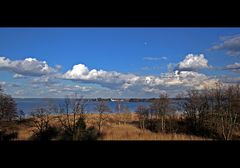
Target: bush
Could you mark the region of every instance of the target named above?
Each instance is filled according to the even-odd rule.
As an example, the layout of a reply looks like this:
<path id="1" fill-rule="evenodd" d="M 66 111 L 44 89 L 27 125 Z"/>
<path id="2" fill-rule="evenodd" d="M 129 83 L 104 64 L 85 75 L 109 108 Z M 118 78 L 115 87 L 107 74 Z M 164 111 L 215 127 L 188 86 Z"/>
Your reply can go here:
<path id="1" fill-rule="evenodd" d="M 59 140 L 70 141 L 74 140 L 75 141 L 80 141 L 93 140 L 97 140 L 98 136 L 99 138 L 99 133 L 97 129 L 96 128 L 92 126 L 93 127 L 90 127 L 86 129 L 82 130 L 83 129 L 77 129 L 74 135 L 70 132 L 66 130 L 63 131 L 59 138 Z"/>
<path id="2" fill-rule="evenodd" d="M 10 121 L 16 118 L 17 115 L 16 104 L 12 97 L 9 95 L 4 94 L 0 92 L 0 120 Z"/>
<path id="3" fill-rule="evenodd" d="M 87 129 L 83 135 L 82 139 L 80 140 L 97 140 L 98 136 L 99 138 L 99 133 L 97 129 L 93 126 L 92 126 L 88 128 Z"/>
<path id="4" fill-rule="evenodd" d="M 12 132 L 8 133 L 8 132 L 4 130 L 0 130 L 0 141 L 8 141 L 12 140 L 17 139 L 18 133 L 16 132 Z"/>
<path id="5" fill-rule="evenodd" d="M 97 139 L 99 134 L 98 130 L 94 127 L 93 126 L 88 128 L 87 127 L 85 122 L 85 118 L 81 117 L 77 120 L 75 127 L 76 128 L 71 127 L 68 129 L 63 129 L 62 133 L 59 138 L 61 140 L 65 140 L 70 141 L 74 140 L 74 141 L 91 140 L 95 140 Z"/>
<path id="6" fill-rule="evenodd" d="M 161 131 L 161 125 L 157 119 L 146 119 L 145 122 L 145 128 L 153 132 L 159 132 L 160 129 Z"/>
<path id="7" fill-rule="evenodd" d="M 85 130 L 86 129 L 86 125 L 85 120 L 83 117 L 81 117 L 77 120 L 76 124 L 76 128 L 80 130 Z"/>
<path id="8" fill-rule="evenodd" d="M 35 132 L 34 135 L 29 139 L 33 140 L 46 141 L 52 140 L 58 136 L 60 131 L 56 128 L 56 127 L 50 126 L 48 128 L 43 131 Z"/>

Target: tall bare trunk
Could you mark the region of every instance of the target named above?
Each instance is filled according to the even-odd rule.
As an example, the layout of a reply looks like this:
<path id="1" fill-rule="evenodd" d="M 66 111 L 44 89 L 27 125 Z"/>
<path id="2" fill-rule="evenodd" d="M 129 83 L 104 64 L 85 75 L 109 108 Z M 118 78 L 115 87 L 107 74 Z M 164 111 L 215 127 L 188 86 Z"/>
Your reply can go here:
<path id="1" fill-rule="evenodd" d="M 166 131 L 165 130 L 164 125 L 164 116 L 161 116 L 161 124 L 162 132 Z"/>

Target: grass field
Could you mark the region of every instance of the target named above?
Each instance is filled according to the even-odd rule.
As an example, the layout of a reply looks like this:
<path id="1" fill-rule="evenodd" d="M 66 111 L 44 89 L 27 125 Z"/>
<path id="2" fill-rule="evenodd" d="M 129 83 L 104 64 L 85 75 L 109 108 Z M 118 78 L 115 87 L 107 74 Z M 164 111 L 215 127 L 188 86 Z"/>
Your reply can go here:
<path id="1" fill-rule="evenodd" d="M 102 135 L 98 140 L 208 140 L 206 139 L 201 137 L 183 134 L 169 133 L 170 134 L 164 133 L 155 133 L 145 129 L 141 129 L 136 126 L 136 125 L 131 123 L 137 120 L 137 118 L 135 114 L 108 114 L 104 116 L 108 118 L 107 119 L 105 123 L 104 123 Z M 18 130 L 18 139 L 16 140 L 29 140 L 33 133 L 33 129 L 34 129 L 31 125 L 30 121 L 29 121 L 16 126 Z M 86 116 L 86 120 L 87 126 L 93 126 L 95 123 L 98 117 L 96 114 L 87 114 Z M 60 116 L 52 116 L 51 117 L 51 123 L 56 126 L 58 125 L 57 123 L 58 119 L 56 118 Z"/>

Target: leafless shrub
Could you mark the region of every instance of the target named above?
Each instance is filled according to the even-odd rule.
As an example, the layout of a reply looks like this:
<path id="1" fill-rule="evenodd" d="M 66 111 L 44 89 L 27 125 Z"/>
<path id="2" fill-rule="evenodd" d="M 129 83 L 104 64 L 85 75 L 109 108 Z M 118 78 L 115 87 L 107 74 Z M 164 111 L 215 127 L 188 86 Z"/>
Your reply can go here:
<path id="1" fill-rule="evenodd" d="M 104 122 L 108 119 L 106 115 L 103 115 L 110 112 L 111 112 L 110 108 L 108 107 L 107 102 L 103 101 L 99 101 L 98 104 L 97 104 L 95 109 L 98 114 L 97 122 L 96 122 L 99 134 L 101 134 L 103 126 L 104 126 Z"/>

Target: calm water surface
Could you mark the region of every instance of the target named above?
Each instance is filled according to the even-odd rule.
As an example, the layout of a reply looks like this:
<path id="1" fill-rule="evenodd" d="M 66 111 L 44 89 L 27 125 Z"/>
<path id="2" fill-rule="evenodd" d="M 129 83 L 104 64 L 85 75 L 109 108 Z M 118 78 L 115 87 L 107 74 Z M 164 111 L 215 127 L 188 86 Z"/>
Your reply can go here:
<path id="1" fill-rule="evenodd" d="M 39 98 L 29 99 L 31 98 L 22 99 L 16 98 L 15 101 L 16 101 L 18 110 L 22 110 L 24 111 L 26 115 L 28 115 L 35 109 L 41 107 L 46 107 L 49 103 L 50 102 L 58 106 L 60 105 L 64 105 L 64 99 L 50 99 L 48 100 Z M 135 112 L 138 106 L 141 105 L 145 106 L 146 107 L 150 105 L 150 103 L 148 102 L 121 102 L 120 110 L 123 106 L 127 108 L 129 112 Z M 86 112 L 92 112 L 94 113 L 97 102 L 95 101 L 89 101 L 86 106 Z M 118 112 L 119 106 L 117 102 L 108 101 L 107 104 L 113 113 L 114 112 Z M 176 100 L 172 101 L 172 107 L 177 107 L 178 105 L 176 104 L 178 104 Z"/>

